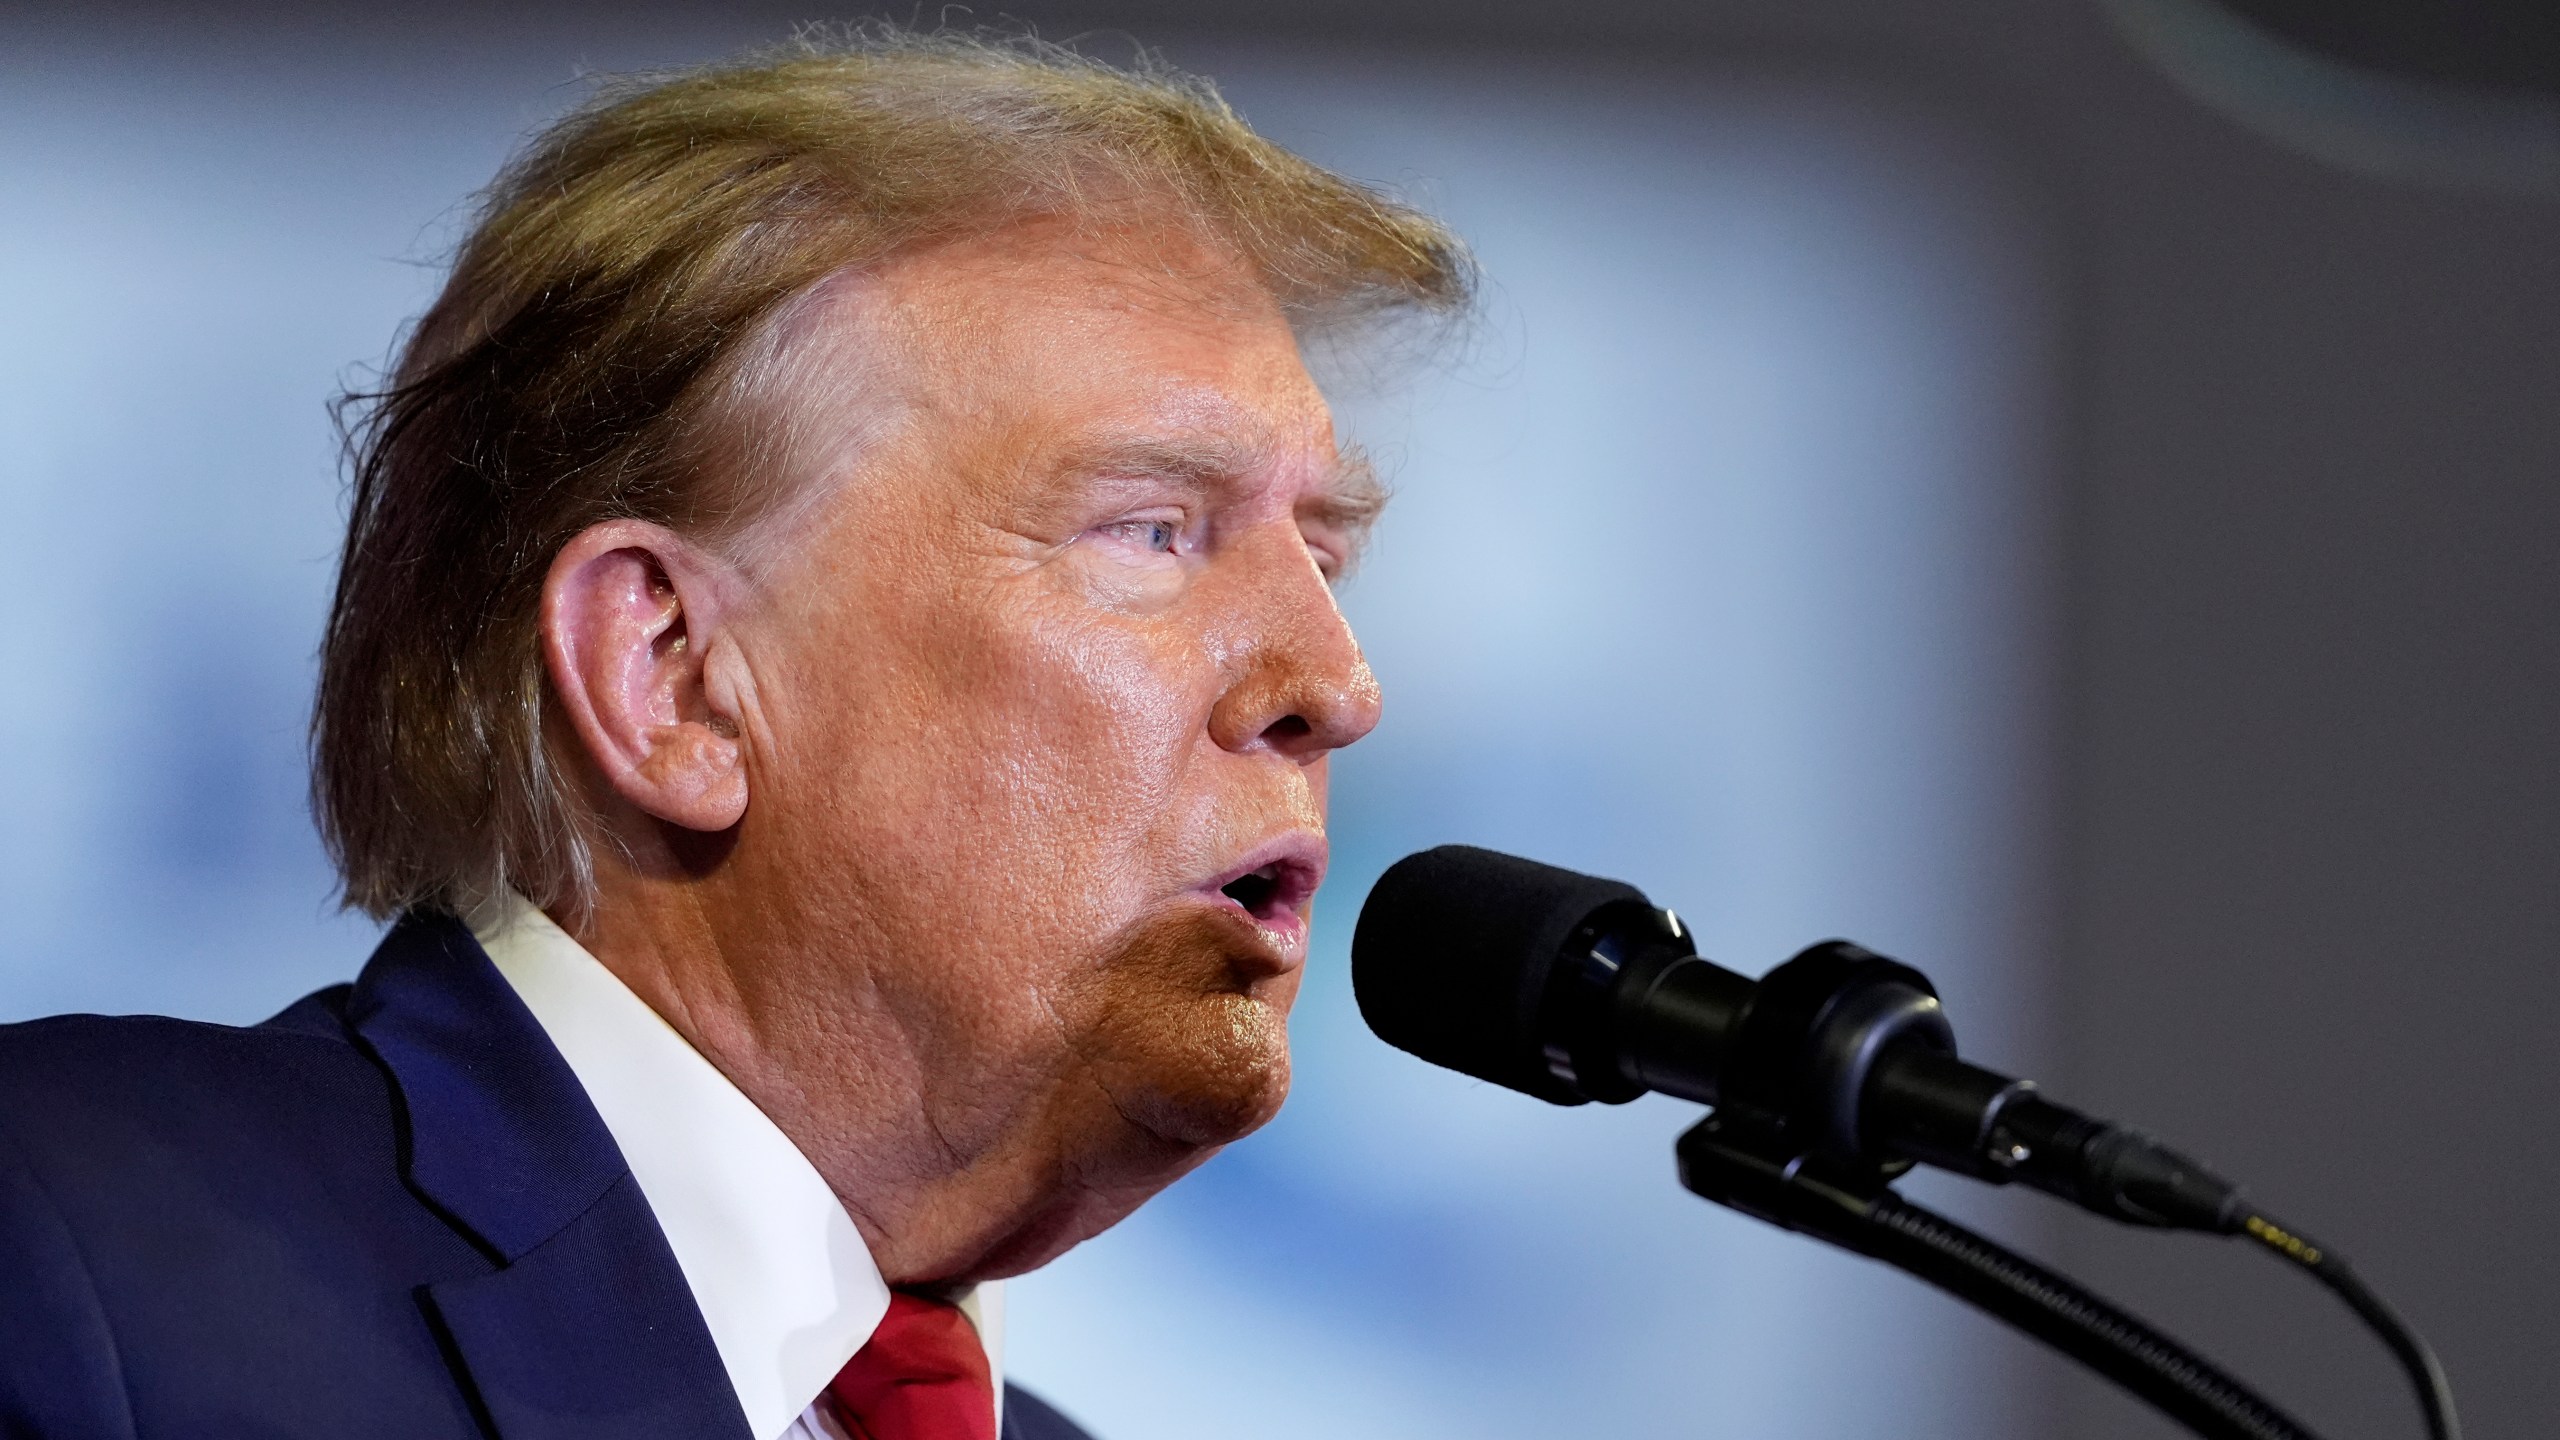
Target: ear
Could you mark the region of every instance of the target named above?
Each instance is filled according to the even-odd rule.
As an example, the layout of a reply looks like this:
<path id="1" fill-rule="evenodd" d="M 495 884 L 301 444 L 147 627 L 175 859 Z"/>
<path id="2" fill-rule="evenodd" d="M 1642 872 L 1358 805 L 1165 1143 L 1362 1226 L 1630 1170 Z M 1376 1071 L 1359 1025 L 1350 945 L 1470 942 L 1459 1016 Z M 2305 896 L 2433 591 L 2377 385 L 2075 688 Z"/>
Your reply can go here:
<path id="1" fill-rule="evenodd" d="M 740 689 L 725 672 L 736 665 L 735 645 L 721 629 L 723 599 L 735 590 L 727 565 L 662 526 L 618 519 L 589 527 L 564 546 L 548 570 L 541 598 L 540 626 L 547 671 L 565 716 L 607 787 L 656 819 L 697 831 L 722 832 L 740 821 L 749 799 L 741 717 L 734 712 Z"/>

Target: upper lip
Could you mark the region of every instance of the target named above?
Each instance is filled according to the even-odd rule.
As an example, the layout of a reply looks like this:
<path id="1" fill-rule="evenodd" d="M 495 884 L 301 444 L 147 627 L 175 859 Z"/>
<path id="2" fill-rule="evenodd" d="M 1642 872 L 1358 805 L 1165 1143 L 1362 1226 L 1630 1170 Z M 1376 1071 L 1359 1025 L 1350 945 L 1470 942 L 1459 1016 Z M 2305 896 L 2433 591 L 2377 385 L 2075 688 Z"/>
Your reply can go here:
<path id="1" fill-rule="evenodd" d="M 1269 890 L 1249 904 L 1231 895 L 1260 924 L 1290 926 L 1303 921 L 1308 904 L 1324 877 L 1328 861 L 1328 845 L 1322 834 L 1297 829 L 1263 842 L 1199 888 L 1216 896 L 1247 877 L 1262 876 L 1269 882 Z"/>

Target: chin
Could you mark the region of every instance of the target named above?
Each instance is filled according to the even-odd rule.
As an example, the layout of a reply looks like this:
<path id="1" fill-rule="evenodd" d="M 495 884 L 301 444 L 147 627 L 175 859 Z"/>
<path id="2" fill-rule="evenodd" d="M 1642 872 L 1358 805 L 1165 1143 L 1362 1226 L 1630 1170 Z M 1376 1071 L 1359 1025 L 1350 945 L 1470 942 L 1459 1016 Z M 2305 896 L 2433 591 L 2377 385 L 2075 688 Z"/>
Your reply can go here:
<path id="1" fill-rule="evenodd" d="M 1114 1052 L 1117 1061 L 1102 1072 L 1104 1086 L 1122 1123 L 1173 1149 L 1213 1150 L 1249 1135 L 1274 1117 L 1285 1100 L 1291 1079 L 1285 1016 L 1267 1001 L 1233 994 L 1195 1002 L 1180 1024 L 1156 1025 L 1143 1046 L 1123 1046 Z"/>
<path id="2" fill-rule="evenodd" d="M 1159 1192 L 1277 1115 L 1292 1079 L 1286 1020 L 1299 981 L 1295 968 L 1275 974 L 1268 949 L 1248 920 L 1210 907 L 1186 907 L 1131 928 L 1048 997 L 1061 1059 L 1009 1163 L 1020 1186 L 1016 1203 L 1000 1207 L 1010 1221 L 966 1250 L 969 1258 L 932 1278 L 953 1281 L 993 1280 L 1032 1271 L 1123 1219 Z"/>
<path id="3" fill-rule="evenodd" d="M 1274 976 L 1251 924 L 1215 910 L 1189 907 L 1129 930 L 1056 1006 L 1076 1061 L 1049 1114 L 1052 1200 L 986 1255 L 988 1273 L 1018 1273 L 1035 1267 L 1116 1222 L 1235 1140 L 1252 1133 L 1278 1113 L 1291 1083 L 1286 1014 L 1296 991 L 1296 973 Z"/>
<path id="4" fill-rule="evenodd" d="M 1224 1145 L 1257 1129 L 1277 1112 L 1288 1090 L 1286 1049 L 1266 1050 L 1258 1040 L 1192 1050 L 1186 1055 L 1159 1054 L 1162 1070 L 1133 1065 L 1128 1057 L 1093 1071 L 1102 1086 L 1084 1085 L 1055 1127 L 1056 1161 L 1036 1188 L 1047 1194 L 1022 1223 L 990 1244 L 958 1279 L 983 1282 L 1033 1271 L 1112 1226 L 1216 1154 Z M 1232 1032 L 1250 1036 L 1257 1025 L 1239 1022 Z"/>
<path id="5" fill-rule="evenodd" d="M 1172 1151 L 1215 1149 L 1251 1133 L 1275 1116 L 1290 1087 L 1287 1013 L 1297 987 L 1297 972 L 1273 975 L 1260 934 L 1242 917 L 1206 907 L 1186 907 L 1132 928 L 1091 972 L 1067 1019 L 1078 1040 L 1074 1047 L 1121 1125 Z"/>

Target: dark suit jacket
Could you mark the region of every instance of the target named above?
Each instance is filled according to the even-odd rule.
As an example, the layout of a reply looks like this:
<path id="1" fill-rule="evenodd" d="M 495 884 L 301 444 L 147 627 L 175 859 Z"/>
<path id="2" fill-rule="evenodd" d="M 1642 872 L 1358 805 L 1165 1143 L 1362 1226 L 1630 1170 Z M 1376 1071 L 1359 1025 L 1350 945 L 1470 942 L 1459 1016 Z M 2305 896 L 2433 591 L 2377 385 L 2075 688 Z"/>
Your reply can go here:
<path id="1" fill-rule="evenodd" d="M 317 992 L 264 1024 L 242 1029 L 147 1017 L 67 1016 L 0 1028 L 0 1435 L 50 1437 L 312 1437 L 402 1440 L 493 1435 L 508 1440 L 752 1440 L 711 1339 L 660 1229 L 609 1133 L 566 1064 L 463 926 L 447 918 L 413 917 L 389 934 L 355 983 Z M 1032 1396 L 1008 1389 L 1004 1440 L 1085 1440 L 1082 1432 Z"/>

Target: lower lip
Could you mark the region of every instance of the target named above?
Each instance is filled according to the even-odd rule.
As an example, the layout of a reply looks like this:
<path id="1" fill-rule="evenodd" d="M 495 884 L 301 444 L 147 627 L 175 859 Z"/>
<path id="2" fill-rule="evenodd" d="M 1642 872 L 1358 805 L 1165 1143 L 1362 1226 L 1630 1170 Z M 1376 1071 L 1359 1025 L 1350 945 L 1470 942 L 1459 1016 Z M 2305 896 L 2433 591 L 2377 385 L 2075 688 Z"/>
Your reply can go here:
<path id="1" fill-rule="evenodd" d="M 1284 911 L 1274 918 L 1266 919 L 1256 915 L 1223 891 L 1213 889 L 1196 893 L 1213 905 L 1244 920 L 1273 942 L 1285 960 L 1293 964 L 1303 958 L 1308 929 L 1305 917 L 1296 911 Z"/>

